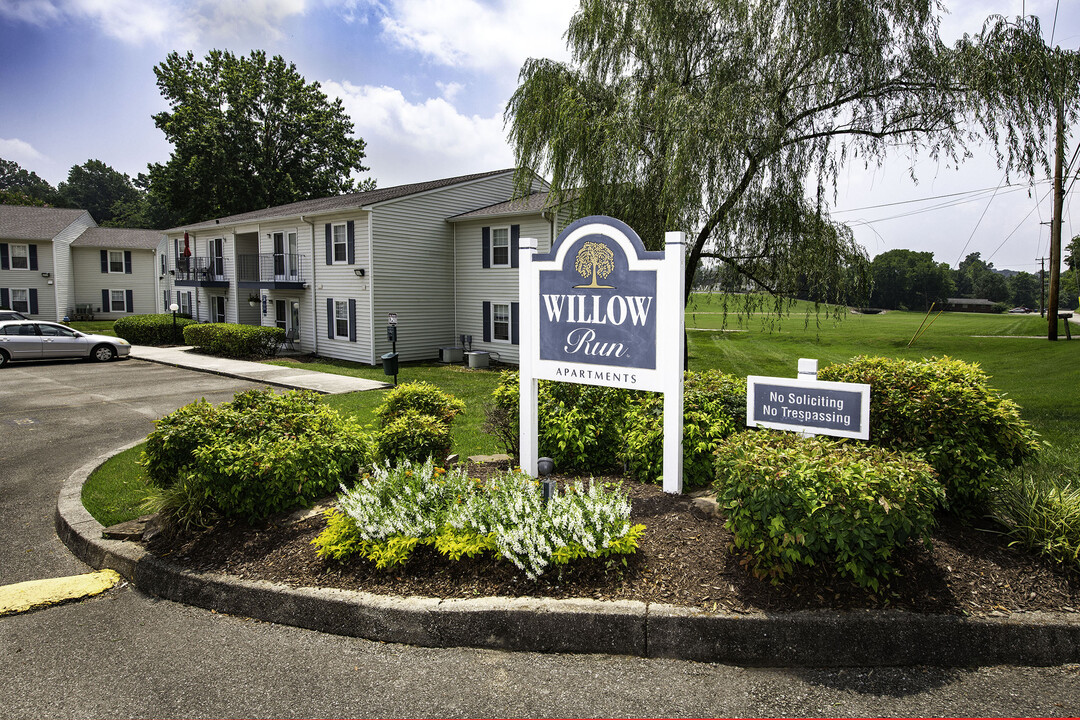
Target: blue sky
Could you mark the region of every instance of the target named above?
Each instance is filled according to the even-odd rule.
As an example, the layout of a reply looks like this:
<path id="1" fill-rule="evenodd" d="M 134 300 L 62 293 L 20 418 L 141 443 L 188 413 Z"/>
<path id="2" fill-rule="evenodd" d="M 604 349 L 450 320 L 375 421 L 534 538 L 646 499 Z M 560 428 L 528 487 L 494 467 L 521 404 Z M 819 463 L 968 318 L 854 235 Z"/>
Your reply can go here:
<path id="1" fill-rule="evenodd" d="M 244 54 L 257 47 L 291 61 L 309 81 L 319 81 L 328 95 L 341 97 L 359 135 L 367 142 L 370 173 L 380 187 L 513 166 L 513 158 L 505 140 L 502 112 L 516 84 L 519 67 L 528 56 L 568 59 L 562 36 L 577 3 L 569 0 L 0 0 L 0 157 L 16 161 L 55 184 L 64 180 L 70 167 L 94 157 L 131 176 L 169 158 L 170 148 L 150 117 L 164 108 L 152 70 L 172 49 L 202 57 L 212 47 Z M 1049 197 L 1037 205 L 1024 190 L 1003 189 L 989 199 L 1002 177 L 985 151 L 977 154 L 958 171 L 921 162 L 916 165 L 917 185 L 910 180 L 907 156 L 890 157 L 882 169 L 851 166 L 842 173 L 835 218 L 848 222 L 871 256 L 896 247 L 933 251 L 937 260 L 955 265 L 967 252 L 979 252 L 997 266 L 1031 271 L 1039 268 L 1034 258 L 1047 255 Z M 948 0 L 942 35 L 947 41 L 978 29 L 989 14 L 1038 14 L 1048 41 L 1057 11 L 1053 42 L 1068 48 L 1080 48 L 1080 2 L 1071 0 Z M 907 201 L 984 189 L 986 193 L 954 197 L 968 201 L 930 212 L 924 209 L 943 200 L 915 204 Z M 1066 212 L 1065 237 L 1080 234 L 1080 203 L 1074 225 Z M 1047 185 L 1035 188 L 1040 198 Z"/>

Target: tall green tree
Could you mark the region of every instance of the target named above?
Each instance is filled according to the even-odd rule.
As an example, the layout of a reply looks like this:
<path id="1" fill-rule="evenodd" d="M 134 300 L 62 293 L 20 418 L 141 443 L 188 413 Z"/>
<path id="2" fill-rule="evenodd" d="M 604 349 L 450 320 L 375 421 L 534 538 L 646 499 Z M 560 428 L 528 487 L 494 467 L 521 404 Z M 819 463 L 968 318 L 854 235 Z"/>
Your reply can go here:
<path id="1" fill-rule="evenodd" d="M 70 167 L 67 182 L 60 183 L 58 190 L 63 206 L 86 209 L 100 225 L 108 225 L 114 221 L 124 205 L 138 200 L 139 192 L 132 183 L 131 178 L 127 175 L 118 171 L 99 160 L 90 159 L 83 164 Z"/>
<path id="2" fill-rule="evenodd" d="M 227 51 L 213 50 L 202 60 L 174 52 L 154 68 L 158 87 L 171 108 L 154 116 L 154 122 L 175 148 L 169 162 L 149 166 L 150 192 L 184 223 L 351 191 L 357 188 L 351 174 L 364 172 L 365 142 L 352 136 L 353 126 L 339 98 L 331 102 L 316 82 L 309 83 L 278 55 L 268 59 L 262 50 L 241 58 Z M 372 180 L 364 180 L 362 190 L 375 186 Z"/>
<path id="3" fill-rule="evenodd" d="M 1040 304 L 1040 297 L 1041 291 L 1039 277 L 1027 272 L 1019 272 L 1007 279 L 1010 293 L 1010 302 L 1015 306 L 1021 306 L 1029 308 L 1038 308 Z"/>
<path id="4" fill-rule="evenodd" d="M 0 158 L 0 204 L 45 206 L 57 204 L 60 199 L 55 188 L 47 181 L 41 178 L 34 172 L 23 169 L 17 162 Z"/>
<path id="5" fill-rule="evenodd" d="M 831 301 L 867 292 L 870 262 L 848 233 L 829 218 L 828 201 L 844 162 L 878 162 L 897 146 L 958 162 L 977 128 L 990 141 L 1027 152 L 1002 153 L 1002 163 L 1026 171 L 1041 159 L 1035 140 L 1048 111 L 1043 87 L 1013 82 L 1009 92 L 1024 95 L 1025 117 L 992 92 L 993 63 L 1010 63 L 1005 82 L 1012 82 L 1018 44 L 1039 34 L 1036 22 L 1022 21 L 1002 37 L 988 29 L 950 49 L 938 35 L 940 5 L 932 0 L 582 0 L 565 34 L 573 57 L 569 63 L 530 58 L 521 69 L 518 87 L 505 112 L 524 192 L 529 168 L 552 177 L 553 201 L 570 203 L 578 213 L 609 213 L 629 221 L 654 248 L 668 229 L 688 233 L 687 289 L 704 259 L 714 259 L 772 293 L 790 293 L 802 278 L 813 278 Z"/>
<path id="6" fill-rule="evenodd" d="M 878 308 L 895 309 L 928 309 L 932 303 L 940 303 L 954 291 L 952 272 L 946 263 L 936 263 L 932 252 L 918 252 L 906 249 L 897 249 L 878 254 L 871 263 L 873 282 L 871 305 Z"/>

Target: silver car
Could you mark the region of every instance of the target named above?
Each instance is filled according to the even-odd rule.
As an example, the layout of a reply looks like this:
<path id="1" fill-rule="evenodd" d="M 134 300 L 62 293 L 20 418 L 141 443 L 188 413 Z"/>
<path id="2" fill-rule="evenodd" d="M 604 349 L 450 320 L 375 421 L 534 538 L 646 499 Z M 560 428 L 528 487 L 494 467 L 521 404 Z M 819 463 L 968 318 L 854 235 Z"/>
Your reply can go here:
<path id="1" fill-rule="evenodd" d="M 96 361 L 103 362 L 130 354 L 130 344 L 124 339 L 108 336 L 83 333 L 58 323 L 29 320 L 0 321 L 0 368 L 12 361 L 63 358 L 89 358 Z"/>

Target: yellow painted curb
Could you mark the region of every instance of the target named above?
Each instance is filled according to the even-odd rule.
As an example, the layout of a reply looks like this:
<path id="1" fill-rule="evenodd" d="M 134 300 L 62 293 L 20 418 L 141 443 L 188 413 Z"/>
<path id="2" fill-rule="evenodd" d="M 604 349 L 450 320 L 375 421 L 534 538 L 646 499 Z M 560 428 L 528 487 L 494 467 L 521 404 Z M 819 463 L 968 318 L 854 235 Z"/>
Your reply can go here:
<path id="1" fill-rule="evenodd" d="M 122 577 L 112 569 L 106 569 L 101 571 L 75 576 L 29 581 L 0 587 L 0 616 L 22 612 L 59 603 L 64 601 L 97 595 L 113 587 Z"/>

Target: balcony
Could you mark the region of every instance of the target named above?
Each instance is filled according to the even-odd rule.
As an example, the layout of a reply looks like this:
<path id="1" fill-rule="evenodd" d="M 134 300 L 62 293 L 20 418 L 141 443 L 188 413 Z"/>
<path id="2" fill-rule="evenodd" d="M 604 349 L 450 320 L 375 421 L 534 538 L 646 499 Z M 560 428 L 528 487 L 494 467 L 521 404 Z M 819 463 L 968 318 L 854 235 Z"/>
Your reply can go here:
<path id="1" fill-rule="evenodd" d="M 261 254 L 242 254 L 237 256 L 238 268 L 238 286 L 244 288 L 291 289 L 302 289 L 306 283 L 304 267 L 306 263 L 305 256 L 297 254 L 275 253 L 265 253 Z"/>
<path id="2" fill-rule="evenodd" d="M 229 277 L 229 264 L 225 258 L 189 257 L 181 256 L 177 260 L 175 272 L 175 285 L 184 286 L 223 288 L 228 288 L 230 284 Z"/>

